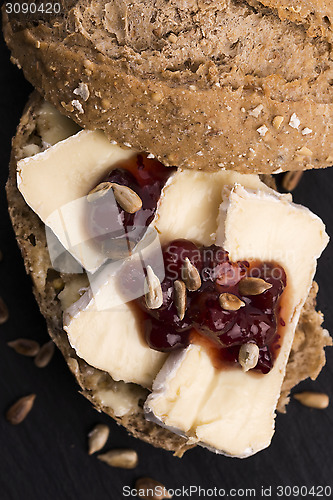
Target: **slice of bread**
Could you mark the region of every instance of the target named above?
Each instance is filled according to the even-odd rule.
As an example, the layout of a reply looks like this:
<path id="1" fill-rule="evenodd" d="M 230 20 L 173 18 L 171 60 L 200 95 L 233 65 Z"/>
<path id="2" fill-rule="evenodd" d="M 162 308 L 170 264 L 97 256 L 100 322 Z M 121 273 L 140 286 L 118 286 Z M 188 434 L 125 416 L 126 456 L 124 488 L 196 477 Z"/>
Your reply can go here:
<path id="1" fill-rule="evenodd" d="M 330 42 L 332 38 L 331 22 L 333 9 L 330 3 L 319 0 L 286 1 L 282 0 L 188 0 L 184 1 L 146 0 L 135 2 L 127 0 L 68 0 L 62 2 L 62 11 L 56 16 L 32 16 L 4 15 L 4 33 L 14 61 L 23 69 L 26 76 L 45 98 L 78 123 L 87 128 L 104 130 L 109 138 L 152 153 L 165 164 L 210 170 L 224 168 L 246 172 L 270 173 L 282 170 L 299 170 L 330 166 L 333 162 L 333 119 L 332 86 L 333 67 Z"/>
<path id="2" fill-rule="evenodd" d="M 323 37 L 331 42 L 333 35 L 332 25 L 333 19 L 333 6 L 331 1 L 316 0 L 248 0 L 249 5 L 256 7 L 259 3 L 274 10 L 281 20 L 288 20 L 303 26 L 310 37 Z"/>
<path id="3" fill-rule="evenodd" d="M 62 352 L 83 393 L 98 410 L 104 411 L 125 427 L 133 435 L 154 445 L 173 451 L 180 456 L 188 447 L 185 440 L 165 429 L 145 420 L 141 405 L 148 392 L 136 385 L 116 382 L 106 373 L 92 367 L 76 356 L 75 352 L 70 346 L 66 335 L 62 327 L 62 311 L 79 291 L 87 283 L 83 275 L 60 275 L 51 266 L 46 241 L 44 225 L 32 210 L 27 206 L 16 186 L 16 164 L 19 159 L 37 153 L 44 147 L 39 134 L 39 110 L 43 102 L 37 92 L 33 93 L 21 119 L 13 145 L 7 191 L 10 214 L 19 246 L 23 255 L 27 273 L 31 275 L 35 297 L 46 320 L 50 336 Z M 315 310 L 315 299 L 318 288 L 315 283 L 301 315 L 290 357 L 279 403 L 279 410 L 284 412 L 290 389 L 306 377 L 316 378 L 325 362 L 324 346 L 331 345 L 331 339 L 326 331 L 321 326 L 324 316 Z M 59 293 L 63 283 L 64 289 Z"/>

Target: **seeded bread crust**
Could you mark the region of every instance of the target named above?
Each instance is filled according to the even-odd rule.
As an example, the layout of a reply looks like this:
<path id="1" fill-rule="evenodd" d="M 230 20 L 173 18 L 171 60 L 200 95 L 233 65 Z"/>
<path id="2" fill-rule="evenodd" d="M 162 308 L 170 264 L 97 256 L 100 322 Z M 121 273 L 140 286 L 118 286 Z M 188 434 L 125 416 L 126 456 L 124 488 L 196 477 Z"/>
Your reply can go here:
<path id="1" fill-rule="evenodd" d="M 185 440 L 165 429 L 145 420 L 142 408 L 143 400 L 139 401 L 136 407 L 128 414 L 122 417 L 117 417 L 110 407 L 102 404 L 98 395 L 102 391 L 112 391 L 122 394 L 125 384 L 113 381 L 108 374 L 90 366 L 77 356 L 69 344 L 66 334 L 62 328 L 62 308 L 54 286 L 55 272 L 52 268 L 47 249 L 44 226 L 36 214 L 28 207 L 17 188 L 16 181 L 16 169 L 17 161 L 28 154 L 36 153 L 43 147 L 36 126 L 36 113 L 42 102 L 42 98 L 34 91 L 25 109 L 13 141 L 7 192 L 10 215 L 18 243 L 23 256 L 26 270 L 32 279 L 34 293 L 42 314 L 46 318 L 49 334 L 62 353 L 81 388 L 82 394 L 100 411 L 106 412 L 133 435 L 155 446 L 174 451 L 179 457 L 192 446 L 187 446 Z M 326 331 L 321 328 L 323 315 L 315 310 L 315 299 L 318 287 L 314 284 L 308 300 L 303 310 L 296 334 L 292 352 L 290 358 L 279 404 L 279 410 L 283 411 L 287 403 L 290 389 L 304 378 L 317 376 L 325 362 L 324 346 L 331 345 L 331 339 Z M 61 278 L 66 285 L 76 279 L 77 275 L 62 274 Z M 126 384 L 126 390 L 136 393 L 139 388 L 133 384 Z"/>
<path id="2" fill-rule="evenodd" d="M 332 94 L 333 66 L 331 54 L 333 3 L 321 0 L 181 0 L 62 0 L 62 12 L 51 19 L 4 14 L 4 33 L 14 61 L 40 93 L 61 111 L 86 128 L 104 130 L 108 137 L 154 154 L 163 164 L 208 170 L 227 168 L 246 173 L 270 173 L 280 170 L 299 170 L 330 166 L 333 162 L 333 98 Z"/>

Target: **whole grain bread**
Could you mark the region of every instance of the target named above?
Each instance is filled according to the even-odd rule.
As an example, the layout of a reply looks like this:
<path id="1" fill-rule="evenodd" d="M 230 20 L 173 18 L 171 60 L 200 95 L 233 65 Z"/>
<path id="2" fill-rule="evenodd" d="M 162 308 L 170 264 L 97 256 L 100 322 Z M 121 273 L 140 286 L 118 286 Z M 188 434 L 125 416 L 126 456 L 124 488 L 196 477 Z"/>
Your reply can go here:
<path id="1" fill-rule="evenodd" d="M 271 173 L 281 170 L 298 170 L 330 166 L 333 162 L 333 92 L 332 37 L 333 3 L 321 0 L 140 0 L 62 0 L 62 11 L 56 16 L 4 14 L 4 33 L 14 61 L 40 93 L 61 111 L 84 127 L 104 130 L 109 138 L 153 154 L 165 164 L 209 170 L 224 168 L 245 172 Z"/>
<path id="2" fill-rule="evenodd" d="M 68 342 L 67 336 L 62 327 L 62 314 L 69 292 L 73 288 L 77 290 L 86 284 L 84 276 L 80 275 L 59 274 L 52 268 L 46 242 L 44 225 L 33 211 L 27 205 L 16 186 L 16 164 L 19 159 L 37 153 L 45 147 L 39 134 L 37 116 L 43 101 L 38 94 L 34 91 L 22 117 L 13 144 L 7 191 L 9 211 L 19 246 L 23 256 L 26 270 L 32 279 L 34 293 L 42 314 L 46 318 L 49 334 L 61 351 L 80 386 L 82 394 L 100 411 L 106 412 L 133 435 L 158 447 L 173 451 L 180 457 L 189 447 L 184 439 L 152 423 L 145 420 L 142 407 L 143 401 L 147 395 L 147 391 L 134 384 L 126 384 L 122 382 L 116 382 L 106 373 L 94 368 L 78 357 Z M 295 336 L 295 340 L 290 357 L 279 403 L 279 410 L 283 412 L 288 401 L 290 389 L 306 377 L 316 378 L 325 362 L 324 346 L 331 345 L 331 339 L 327 331 L 322 328 L 323 315 L 315 310 L 315 300 L 318 288 L 315 283 L 303 310 Z M 113 400 L 116 394 L 118 402 L 124 400 L 130 408 L 128 412 L 117 411 L 108 401 Z"/>

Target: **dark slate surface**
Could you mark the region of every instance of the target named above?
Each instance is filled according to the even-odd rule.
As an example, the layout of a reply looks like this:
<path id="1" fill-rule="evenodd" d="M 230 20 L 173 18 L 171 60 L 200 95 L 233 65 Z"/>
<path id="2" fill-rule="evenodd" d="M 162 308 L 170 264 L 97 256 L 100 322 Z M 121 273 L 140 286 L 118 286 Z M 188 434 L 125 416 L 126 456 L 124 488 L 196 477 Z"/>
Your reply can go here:
<path id="1" fill-rule="evenodd" d="M 8 52 L 1 41 L 0 52 L 0 128 L 1 132 L 0 167 L 1 194 L 0 199 L 0 247 L 5 257 L 0 264 L 0 293 L 9 306 L 10 320 L 0 328 L 0 500 L 124 499 L 122 488 L 134 484 L 135 479 L 143 475 L 149 475 L 163 482 L 169 488 L 188 488 L 194 486 L 205 488 L 223 488 L 231 495 L 241 498 L 242 490 L 237 494 L 229 489 L 256 488 L 256 497 L 261 498 L 261 487 L 272 487 L 272 498 L 278 498 L 277 486 L 333 486 L 333 406 L 324 411 L 306 409 L 294 401 L 289 406 L 287 415 L 278 415 L 276 433 L 270 448 L 244 461 L 218 456 L 199 448 L 188 452 L 181 460 L 162 450 L 155 449 L 130 437 L 108 417 L 98 414 L 78 392 L 78 388 L 59 352 L 45 370 L 38 370 L 31 360 L 20 356 L 7 347 L 6 342 L 21 336 L 37 339 L 42 342 L 47 340 L 45 324 L 32 295 L 30 279 L 26 276 L 7 213 L 4 189 L 12 137 L 31 88 L 25 81 L 21 72 L 10 64 Z M 139 451 L 140 465 L 133 471 L 115 470 L 87 455 L 86 436 L 90 428 L 97 422 L 107 422 L 111 430 L 108 447 L 130 447 Z M 306 173 L 304 179 L 295 192 L 295 200 L 306 205 L 326 221 L 329 234 L 333 235 L 332 193 L 333 183 L 333 170 Z M 333 296 L 332 245 L 321 258 L 317 278 L 321 286 L 319 305 L 326 317 L 326 328 L 333 330 L 332 300 Z M 10 426 L 3 417 L 6 408 L 18 398 L 32 392 L 37 394 L 35 406 L 26 421 L 17 427 Z M 332 394 L 333 364 L 333 350 L 329 350 L 327 366 L 316 382 L 305 381 L 299 389 L 322 390 Z M 178 498 L 186 498 L 190 490 L 185 490 Z M 199 498 L 199 493 L 192 492 L 192 498 Z M 283 498 L 289 494 L 287 489 Z"/>

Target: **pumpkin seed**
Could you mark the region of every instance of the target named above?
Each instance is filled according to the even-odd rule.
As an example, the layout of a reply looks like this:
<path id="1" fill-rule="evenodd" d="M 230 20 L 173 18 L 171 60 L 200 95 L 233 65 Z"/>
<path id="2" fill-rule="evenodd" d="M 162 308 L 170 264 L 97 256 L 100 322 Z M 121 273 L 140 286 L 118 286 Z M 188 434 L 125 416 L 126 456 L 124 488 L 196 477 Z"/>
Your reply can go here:
<path id="1" fill-rule="evenodd" d="M 272 284 L 268 283 L 262 279 L 260 278 L 247 277 L 242 279 L 239 283 L 239 293 L 246 296 L 249 295 L 259 295 L 263 293 L 267 290 L 271 288 L 272 288 Z"/>
<path id="2" fill-rule="evenodd" d="M 223 309 L 229 311 L 236 311 L 245 306 L 245 303 L 235 295 L 230 293 L 221 293 L 219 297 L 219 302 L 222 308 Z"/>

